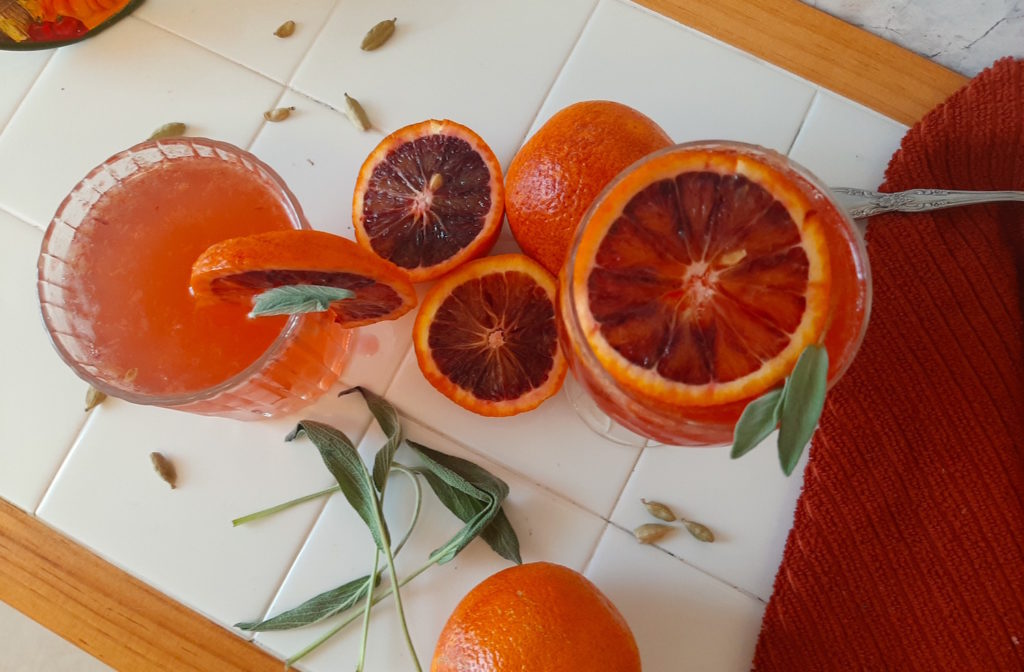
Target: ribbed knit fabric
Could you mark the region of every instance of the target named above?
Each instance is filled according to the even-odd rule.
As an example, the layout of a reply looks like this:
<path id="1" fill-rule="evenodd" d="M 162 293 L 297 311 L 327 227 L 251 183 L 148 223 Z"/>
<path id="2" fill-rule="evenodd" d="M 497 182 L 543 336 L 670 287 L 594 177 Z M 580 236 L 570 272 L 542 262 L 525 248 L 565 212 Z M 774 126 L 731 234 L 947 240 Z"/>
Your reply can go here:
<path id="1" fill-rule="evenodd" d="M 868 246 L 874 281 L 874 303 L 866 339 L 851 369 L 829 394 L 819 430 L 813 440 L 804 485 L 755 654 L 754 669 L 762 672 L 904 670 L 972 672 L 1024 670 L 1024 209 L 1024 205 L 1001 204 L 966 207 L 927 214 L 877 216 L 869 223 Z M 888 166 L 883 192 L 919 187 L 1024 190 L 1024 62 L 1005 59 L 994 64 L 910 130 Z"/>

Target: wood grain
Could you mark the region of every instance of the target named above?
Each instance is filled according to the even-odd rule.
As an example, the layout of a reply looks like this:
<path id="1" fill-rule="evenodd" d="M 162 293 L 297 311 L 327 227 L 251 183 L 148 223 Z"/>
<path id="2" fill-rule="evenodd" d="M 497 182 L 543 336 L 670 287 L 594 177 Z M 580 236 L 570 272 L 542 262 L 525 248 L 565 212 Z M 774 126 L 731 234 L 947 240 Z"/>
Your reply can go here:
<path id="1" fill-rule="evenodd" d="M 967 82 L 967 78 L 896 45 L 795 0 L 634 0 L 639 4 L 741 49 L 904 124 L 911 125 Z"/>
<path id="2" fill-rule="evenodd" d="M 45 524 L 0 499 L 0 599 L 6 602 L 113 667 L 124 672 L 149 671 L 245 672 L 280 671 L 283 663 L 224 628 L 181 605 L 48 528 Z M 708 34 L 909 126 L 963 85 L 967 78 L 795 0 L 636 0 L 639 4 Z"/>
<path id="3" fill-rule="evenodd" d="M 0 599 L 114 668 L 126 672 L 174 671 L 215 672 L 281 672 L 283 663 L 235 634 L 176 602 L 57 533 L 36 518 L 0 499 Z"/>

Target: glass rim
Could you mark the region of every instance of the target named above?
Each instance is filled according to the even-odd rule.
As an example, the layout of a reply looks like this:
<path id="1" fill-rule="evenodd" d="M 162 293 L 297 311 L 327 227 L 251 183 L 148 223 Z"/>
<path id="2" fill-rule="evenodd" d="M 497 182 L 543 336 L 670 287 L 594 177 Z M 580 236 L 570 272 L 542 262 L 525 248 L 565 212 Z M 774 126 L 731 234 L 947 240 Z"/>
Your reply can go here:
<path id="1" fill-rule="evenodd" d="M 84 368 L 83 364 L 73 357 L 56 336 L 43 292 L 44 285 L 52 283 L 45 275 L 44 259 L 48 254 L 49 244 L 58 225 L 72 226 L 62 219 L 62 215 L 77 196 L 87 189 L 93 189 L 91 182 L 119 162 L 133 157 L 143 151 L 153 148 L 159 149 L 167 161 L 179 160 L 185 156 L 167 156 L 166 148 L 186 146 L 193 149 L 191 156 L 203 157 L 195 151 L 196 146 L 212 150 L 219 159 L 234 159 L 278 190 L 294 229 L 307 231 L 311 228 L 296 197 L 276 171 L 250 152 L 228 142 L 197 136 L 146 140 L 114 154 L 90 170 L 69 192 L 60 203 L 44 234 L 37 263 L 37 290 L 42 318 L 47 335 L 58 354 L 78 377 L 93 387 L 113 397 L 136 404 L 169 407 L 209 400 L 252 379 L 292 341 L 305 315 L 295 314 L 290 316 L 275 339 L 259 357 L 239 372 L 216 384 L 199 390 L 169 394 L 149 394 L 121 388 L 106 382 Z"/>
<path id="2" fill-rule="evenodd" d="M 598 358 L 591 342 L 584 334 L 575 296 L 578 290 L 575 271 L 580 243 L 588 222 L 611 191 L 637 167 L 666 155 L 682 151 L 713 150 L 727 150 L 752 156 L 773 166 L 792 170 L 831 204 L 850 235 L 849 239 L 855 245 L 858 268 L 863 270 L 864 284 L 864 317 L 857 333 L 851 342 L 854 355 L 860 348 L 868 327 L 873 293 L 871 269 L 863 232 L 840 204 L 830 189 L 811 171 L 788 156 L 770 148 L 746 142 L 721 139 L 707 139 L 679 143 L 650 153 L 632 163 L 615 176 L 596 196 L 580 219 L 572 236 L 569 252 L 562 270 L 559 285 L 560 305 L 565 328 L 590 377 L 607 393 L 622 395 L 633 402 L 644 403 L 638 392 L 607 371 Z M 828 381 L 829 390 L 840 379 L 852 363 L 855 356 L 850 356 Z"/>

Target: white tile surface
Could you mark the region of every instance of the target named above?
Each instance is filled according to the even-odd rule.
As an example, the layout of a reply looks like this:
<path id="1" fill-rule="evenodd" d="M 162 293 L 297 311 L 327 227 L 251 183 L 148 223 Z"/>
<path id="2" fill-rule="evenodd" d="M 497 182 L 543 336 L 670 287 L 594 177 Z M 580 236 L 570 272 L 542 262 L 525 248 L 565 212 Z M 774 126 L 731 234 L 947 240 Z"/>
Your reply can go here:
<path id="1" fill-rule="evenodd" d="M 242 614 L 260 613 L 268 605 L 321 508 L 321 503 L 309 503 L 263 521 L 232 528 L 231 519 L 328 487 L 333 481 L 309 443 L 284 443 L 283 438 L 295 426 L 296 417 L 257 422 L 244 422 L 196 416 L 175 411 L 130 405 L 118 400 L 110 400 L 92 412 L 89 425 L 71 452 L 37 513 L 44 521 L 176 599 L 222 623 L 231 624 Z M 339 399 L 329 394 L 300 415 L 332 423 L 358 441 L 370 420 L 362 402 L 350 396 Z M 179 486 L 173 490 L 154 473 L 148 454 L 152 451 L 162 452 L 175 464 Z"/>
<path id="2" fill-rule="evenodd" d="M 609 526 L 585 574 L 611 599 L 629 623 L 640 649 L 643 669 L 653 672 L 680 670 L 699 672 L 745 672 L 750 669 L 764 608 L 760 602 L 744 595 L 657 549 L 639 544 L 625 531 Z"/>
<path id="3" fill-rule="evenodd" d="M 294 88 L 343 110 L 345 92 L 359 100 L 376 128 L 388 133 L 402 126 L 431 118 L 449 118 L 471 127 L 488 143 L 505 167 L 522 140 L 538 108 L 591 11 L 595 0 L 563 0 L 554 4 L 543 0 L 512 0 L 484 3 L 467 0 L 437 0 L 428 4 L 417 0 L 389 0 L 375 4 L 341 0 L 293 80 Z M 385 46 L 366 53 L 358 49 L 365 32 L 379 20 L 398 17 L 395 34 Z"/>
<path id="4" fill-rule="evenodd" d="M 406 414 L 422 423 L 478 450 L 496 462 L 527 476 L 535 482 L 560 494 L 600 516 L 608 516 L 641 449 L 614 444 L 591 431 L 575 413 L 563 392 L 558 393 L 530 412 L 507 418 L 490 418 L 477 415 L 458 406 L 433 388 L 422 375 L 414 354 L 411 350 L 403 362 L 388 392 L 388 398 Z"/>
<path id="5" fill-rule="evenodd" d="M 433 449 L 472 460 L 507 482 L 511 491 L 504 508 L 519 537 L 523 561 L 549 560 L 582 570 L 606 524 L 602 520 L 533 485 L 520 476 L 499 467 L 408 420 L 404 424 L 408 437 Z M 370 572 L 374 547 L 364 526 L 341 495 L 331 498 L 269 612 L 273 615 L 319 593 Z M 439 632 L 456 604 L 471 588 L 491 574 L 510 565 L 477 539 L 449 563 L 431 568 L 402 590 L 403 605 L 419 659 L 427 669 Z M 428 556 L 459 530 L 462 523 L 448 512 L 423 482 L 423 505 L 420 520 L 409 542 L 396 561 L 400 576 L 420 567 Z M 412 669 L 391 598 L 373 608 L 366 669 L 396 670 Z M 351 668 L 358 655 L 360 621 L 355 622 L 299 664 L 314 672 Z M 283 658 L 292 655 L 355 611 L 313 626 L 296 630 L 257 634 L 256 640 Z M 384 510 L 394 537 L 400 536 L 413 505 L 412 489 L 405 478 L 396 474 L 390 484 Z M 359 450 L 369 463 L 383 438 L 375 426 Z M 405 447 L 399 453 L 400 462 L 415 464 Z"/>
<path id="6" fill-rule="evenodd" d="M 808 169 L 828 185 L 870 189 L 874 190 L 881 184 L 889 159 L 898 148 L 907 127 L 860 105 L 826 91 L 821 91 L 815 98 L 790 152 L 789 156 Z"/>
<path id="7" fill-rule="evenodd" d="M 14 51 L 0 51 L 0 70 L 3 74 L 4 83 L 0 90 L 0 132 L 4 128 L 14 111 L 20 104 L 29 89 L 52 55 L 52 52 L 43 51 L 18 52 Z"/>
<path id="8" fill-rule="evenodd" d="M 631 105 L 653 119 L 677 142 L 706 139 L 727 139 L 751 142 L 785 151 L 795 136 L 815 90 L 810 84 L 684 26 L 620 0 L 601 0 L 539 113 L 534 129 L 564 106 L 580 100 L 609 99 Z"/>
<path id="9" fill-rule="evenodd" d="M 148 137 L 156 128 L 169 121 L 183 121 L 189 125 L 189 134 L 214 137 L 246 148 L 263 122 L 262 113 L 280 97 L 282 86 L 131 15 L 104 32 L 103 39 L 90 40 L 58 50 L 0 137 L 0 206 L 44 229 L 63 198 L 86 173 L 109 156 Z"/>
<path id="10" fill-rule="evenodd" d="M 644 498 L 665 503 L 679 516 L 704 524 L 714 531 L 717 540 L 711 544 L 698 542 L 682 528 L 661 540 L 659 546 L 730 585 L 738 587 L 764 600 L 769 599 L 801 487 L 807 456 L 805 452 L 792 477 L 784 477 L 779 464 L 776 441 L 774 433 L 762 444 L 739 460 L 730 460 L 728 446 L 705 448 L 661 447 L 645 449 L 613 513 L 612 521 L 629 531 L 646 522 L 658 522 L 647 513 L 640 501 Z"/>
<path id="11" fill-rule="evenodd" d="M 225 3 L 206 0 L 148 0 L 139 7 L 134 15 L 199 44 L 214 52 L 263 74 L 281 83 L 286 83 L 317 35 L 336 0 L 246 0 L 242 2 Z M 287 38 L 277 38 L 273 32 L 288 19 L 296 22 L 295 34 Z"/>
<path id="12" fill-rule="evenodd" d="M 0 210 L 0 285 L 5 289 L 0 294 L 0 315 L 4 316 L 4 327 L 0 332 L 0 355 L 3 383 L 0 387 L 0 496 L 27 511 L 34 510 L 69 449 L 79 428 L 84 421 L 84 398 L 87 386 L 66 367 L 55 352 L 43 327 L 36 292 L 36 261 L 42 236 L 40 231 Z"/>

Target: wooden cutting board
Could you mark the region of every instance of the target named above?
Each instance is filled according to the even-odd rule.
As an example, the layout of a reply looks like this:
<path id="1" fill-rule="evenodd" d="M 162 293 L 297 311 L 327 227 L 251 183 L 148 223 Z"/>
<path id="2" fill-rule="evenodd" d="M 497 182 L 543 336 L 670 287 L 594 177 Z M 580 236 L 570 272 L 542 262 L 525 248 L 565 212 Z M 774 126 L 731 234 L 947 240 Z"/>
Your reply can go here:
<path id="1" fill-rule="evenodd" d="M 185 607 L 48 528 L 45 524 L 0 499 L 0 599 L 112 666 L 122 671 L 193 670 L 200 672 L 280 672 L 282 663 L 258 647 Z M 795 0 L 636 0 L 641 5 L 749 53 L 909 126 L 967 82 L 967 78 Z"/>

